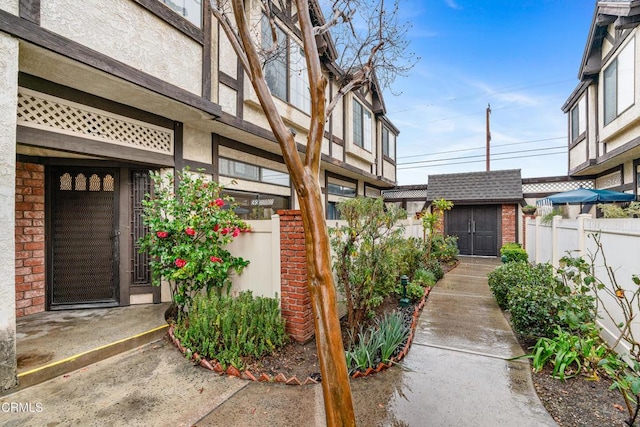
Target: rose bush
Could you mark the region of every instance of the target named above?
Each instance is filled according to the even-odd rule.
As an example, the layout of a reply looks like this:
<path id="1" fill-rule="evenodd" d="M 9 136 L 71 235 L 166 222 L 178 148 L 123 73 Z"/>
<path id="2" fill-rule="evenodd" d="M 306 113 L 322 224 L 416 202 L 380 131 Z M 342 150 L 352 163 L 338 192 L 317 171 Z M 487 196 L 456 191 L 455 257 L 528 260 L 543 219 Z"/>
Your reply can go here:
<path id="1" fill-rule="evenodd" d="M 208 291 L 215 290 L 220 296 L 224 290 L 228 295 L 231 285 L 230 275 L 234 272 L 240 274 L 249 262 L 240 257 L 233 256 L 225 247 L 243 232 L 250 231 L 248 225 L 235 215 L 233 199 L 222 194 L 223 187 L 216 182 L 208 181 L 200 174 L 188 170 L 176 173 L 178 184 L 173 174 L 150 173 L 153 183 L 153 194 L 148 195 L 143 203 L 144 211 L 144 223 L 148 230 L 145 236 L 139 240 L 140 252 L 149 252 L 152 275 L 152 283 L 157 286 L 164 280 L 168 281 L 174 301 L 181 313 L 190 305 L 194 294 L 203 289 Z"/>

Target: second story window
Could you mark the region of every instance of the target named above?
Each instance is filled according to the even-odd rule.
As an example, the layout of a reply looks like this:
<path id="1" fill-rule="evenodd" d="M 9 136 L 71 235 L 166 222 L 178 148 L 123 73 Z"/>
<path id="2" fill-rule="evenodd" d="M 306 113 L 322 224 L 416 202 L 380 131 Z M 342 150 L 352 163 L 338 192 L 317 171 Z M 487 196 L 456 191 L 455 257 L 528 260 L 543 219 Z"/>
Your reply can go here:
<path id="1" fill-rule="evenodd" d="M 383 155 L 389 158 L 393 161 L 395 161 L 395 135 L 391 133 L 387 127 L 383 126 L 382 129 L 382 145 Z"/>
<path id="2" fill-rule="evenodd" d="M 160 1 L 179 14 L 184 17 L 193 24 L 199 28 L 202 28 L 202 0 L 160 0 Z"/>
<path id="3" fill-rule="evenodd" d="M 219 159 L 219 174 L 225 176 L 243 179 L 288 187 L 290 184 L 290 176 L 286 173 L 259 166 L 250 164 L 243 162 L 221 157 Z"/>
<path id="4" fill-rule="evenodd" d="M 575 105 L 571 111 L 570 115 L 571 125 L 571 142 L 574 142 L 580 138 L 586 131 L 586 99 L 584 94 L 580 99 L 577 105 Z"/>
<path id="5" fill-rule="evenodd" d="M 634 82 L 635 42 L 633 38 L 620 52 L 618 55 L 604 71 L 604 124 L 607 125 L 634 104 Z"/>
<path id="6" fill-rule="evenodd" d="M 270 53 L 265 60 L 264 71 L 266 82 L 272 94 L 306 113 L 310 113 L 311 104 L 308 77 L 306 69 L 306 63 L 302 47 L 294 40 L 290 39 L 280 27 L 276 26 L 277 46 L 273 46 L 270 24 L 267 18 L 263 16 L 261 29 L 262 48 Z"/>
<path id="7" fill-rule="evenodd" d="M 354 144 L 368 151 L 372 152 L 372 143 L 371 124 L 372 120 L 371 113 L 362 106 L 359 102 L 354 99 L 353 102 L 353 140 Z"/>

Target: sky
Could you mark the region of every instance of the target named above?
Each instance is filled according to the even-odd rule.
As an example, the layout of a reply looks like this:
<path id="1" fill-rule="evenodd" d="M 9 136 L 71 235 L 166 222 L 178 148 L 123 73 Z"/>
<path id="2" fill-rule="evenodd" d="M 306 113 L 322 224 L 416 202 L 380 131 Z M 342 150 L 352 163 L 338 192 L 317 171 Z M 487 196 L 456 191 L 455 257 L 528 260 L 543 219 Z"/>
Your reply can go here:
<path id="1" fill-rule="evenodd" d="M 396 96 L 387 90 L 384 96 L 388 117 L 400 131 L 397 143 L 397 180 L 399 185 L 426 184 L 428 174 L 485 171 L 486 109 L 490 103 L 491 155 L 491 170 L 508 169 L 521 169 L 523 178 L 567 175 L 567 118 L 560 108 L 578 84 L 578 73 L 594 10 L 595 0 L 400 0 L 400 17 L 411 25 L 408 35 L 411 48 L 420 59 L 406 77 L 399 77 L 391 87 Z"/>

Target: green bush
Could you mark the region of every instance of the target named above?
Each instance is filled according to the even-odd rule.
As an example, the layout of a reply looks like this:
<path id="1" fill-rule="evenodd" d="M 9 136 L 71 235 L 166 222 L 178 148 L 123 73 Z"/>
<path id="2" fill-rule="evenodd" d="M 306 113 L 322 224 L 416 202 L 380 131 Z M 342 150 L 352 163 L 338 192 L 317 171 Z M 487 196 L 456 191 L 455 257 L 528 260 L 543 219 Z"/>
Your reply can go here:
<path id="1" fill-rule="evenodd" d="M 424 269 L 428 271 L 432 272 L 436 280 L 436 282 L 441 279 L 444 275 L 444 271 L 442 267 L 442 266 L 438 260 L 431 258 L 424 263 Z"/>
<path id="2" fill-rule="evenodd" d="M 507 295 L 509 290 L 523 281 L 529 273 L 530 269 L 530 265 L 526 262 L 519 261 L 521 262 L 514 262 L 501 265 L 488 274 L 488 284 L 497 302 L 501 309 L 506 310 L 507 308 Z"/>
<path id="3" fill-rule="evenodd" d="M 398 276 L 407 275 L 412 282 L 414 273 L 422 266 L 425 252 L 425 248 L 423 240 L 411 237 L 407 239 L 400 239 L 397 243 L 395 250 L 397 255 L 398 272 Z"/>
<path id="4" fill-rule="evenodd" d="M 519 243 L 507 243 L 500 248 L 500 253 L 503 258 L 503 262 L 512 262 L 521 261 L 528 262 L 528 255 L 525 249 L 523 249 Z"/>
<path id="5" fill-rule="evenodd" d="M 416 270 L 413 281 L 423 287 L 430 287 L 436 284 L 436 279 L 435 275 L 432 271 L 423 269 Z"/>
<path id="6" fill-rule="evenodd" d="M 406 291 L 406 297 L 413 302 L 419 301 L 423 297 L 425 292 L 425 288 L 421 284 L 414 281 L 407 284 Z M 399 298 L 403 296 L 403 289 L 401 285 L 398 285 L 394 291 L 395 295 Z"/>
<path id="7" fill-rule="evenodd" d="M 432 247 L 431 256 L 442 263 L 447 264 L 454 262 L 458 259 L 459 251 L 457 244 L 457 236 L 448 236 L 444 237 L 441 235 L 434 235 L 431 241 Z"/>
<path id="8" fill-rule="evenodd" d="M 505 281 L 498 286 L 499 292 L 506 292 L 506 308 L 510 311 L 512 323 L 516 332 L 525 339 L 536 339 L 540 337 L 552 337 L 554 332 L 557 327 L 573 332 L 579 332 L 585 324 L 592 322 L 595 318 L 594 297 L 579 290 L 575 291 L 555 277 L 551 264 L 539 264 L 534 266 L 521 262 L 506 264 L 500 268 L 510 273 L 505 275 L 511 282 L 505 286 Z"/>
<path id="9" fill-rule="evenodd" d="M 216 360 L 225 368 L 231 364 L 240 369 L 244 368 L 242 357 L 252 356 L 258 358 L 271 353 L 285 344 L 288 338 L 285 332 L 285 322 L 280 313 L 279 302 L 276 298 L 253 297 L 250 291 L 242 292 L 236 297 L 220 296 L 213 289 L 206 296 L 201 294 L 196 295 L 188 313 L 179 317 L 174 333 L 184 346 L 204 357 Z"/>

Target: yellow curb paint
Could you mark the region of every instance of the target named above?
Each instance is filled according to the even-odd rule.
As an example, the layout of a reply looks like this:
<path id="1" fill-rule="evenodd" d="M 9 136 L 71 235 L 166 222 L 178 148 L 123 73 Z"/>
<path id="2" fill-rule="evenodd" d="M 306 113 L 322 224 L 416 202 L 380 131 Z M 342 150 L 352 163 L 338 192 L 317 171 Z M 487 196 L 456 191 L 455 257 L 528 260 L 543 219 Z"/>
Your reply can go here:
<path id="1" fill-rule="evenodd" d="M 153 333 L 169 327 L 169 325 L 167 324 L 144 332 L 127 338 L 122 339 L 112 343 L 101 346 L 91 350 L 86 351 L 52 363 L 18 374 L 18 378 L 24 377 L 31 374 L 59 365 L 69 362 L 73 361 L 82 356 L 104 349 L 111 347 L 115 345 Z"/>

